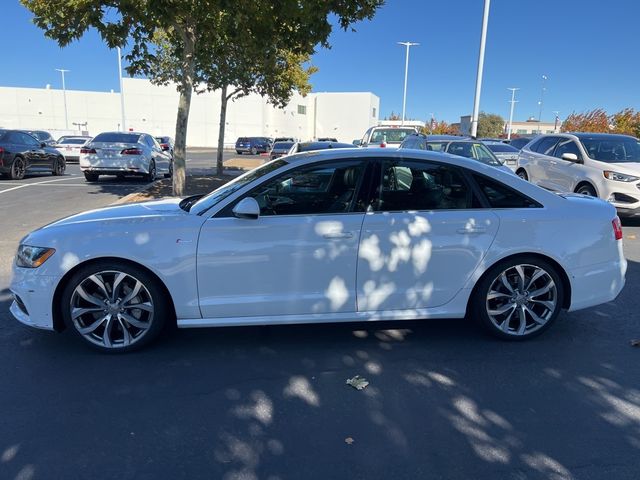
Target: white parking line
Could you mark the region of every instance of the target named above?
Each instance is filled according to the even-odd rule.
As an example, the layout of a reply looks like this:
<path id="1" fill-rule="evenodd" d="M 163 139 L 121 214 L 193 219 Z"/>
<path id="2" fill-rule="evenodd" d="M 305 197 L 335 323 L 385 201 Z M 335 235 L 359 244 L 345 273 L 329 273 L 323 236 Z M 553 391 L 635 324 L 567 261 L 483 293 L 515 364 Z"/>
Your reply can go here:
<path id="1" fill-rule="evenodd" d="M 69 177 L 65 178 L 30 183 L 21 184 L 12 188 L 1 190 L 0 194 L 6 193 L 31 186 L 37 185 L 48 184 L 56 182 L 59 182 L 71 180 L 77 180 L 76 176 L 72 174 Z"/>

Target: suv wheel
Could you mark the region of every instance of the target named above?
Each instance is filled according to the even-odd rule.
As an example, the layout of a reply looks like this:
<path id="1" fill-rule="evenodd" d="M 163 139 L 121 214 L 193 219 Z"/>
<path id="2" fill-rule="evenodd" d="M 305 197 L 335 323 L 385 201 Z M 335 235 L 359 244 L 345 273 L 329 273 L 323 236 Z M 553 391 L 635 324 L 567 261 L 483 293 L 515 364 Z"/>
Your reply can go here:
<path id="1" fill-rule="evenodd" d="M 582 184 L 576 189 L 576 193 L 589 196 L 596 197 L 597 195 L 594 188 L 591 185 L 587 184 Z"/>
<path id="2" fill-rule="evenodd" d="M 258 152 L 257 153 L 257 148 L 255 147 L 251 147 L 250 152 L 252 155 L 256 155 Z"/>

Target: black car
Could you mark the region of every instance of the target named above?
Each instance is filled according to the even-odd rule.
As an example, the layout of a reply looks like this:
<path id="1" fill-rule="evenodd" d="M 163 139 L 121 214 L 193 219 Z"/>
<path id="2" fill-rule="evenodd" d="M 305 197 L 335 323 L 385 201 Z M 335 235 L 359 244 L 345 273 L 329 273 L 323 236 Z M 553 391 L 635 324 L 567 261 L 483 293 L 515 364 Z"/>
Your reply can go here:
<path id="1" fill-rule="evenodd" d="M 66 165 L 64 156 L 56 149 L 48 146 L 27 132 L 16 130 L 0 130 L 0 174 L 13 180 L 23 179 L 26 173 L 36 173 L 49 172 L 55 175 L 61 175 L 65 173 Z"/>
<path id="2" fill-rule="evenodd" d="M 169 153 L 172 158 L 173 158 L 174 148 L 173 138 L 166 136 L 159 136 L 154 139 L 159 143 L 162 150 Z"/>
<path id="3" fill-rule="evenodd" d="M 270 161 L 283 156 L 287 155 L 289 151 L 293 146 L 295 142 L 291 141 L 277 141 L 277 138 L 270 153 Z"/>
<path id="4" fill-rule="evenodd" d="M 266 137 L 239 137 L 236 142 L 235 149 L 237 154 L 248 153 L 255 155 L 259 153 L 266 153 L 270 151 L 272 147 L 272 142 L 270 138 Z"/>
<path id="5" fill-rule="evenodd" d="M 35 137 L 39 141 L 46 144 L 48 146 L 52 147 L 56 145 L 56 141 L 51 135 L 51 134 L 45 131 L 34 130 L 25 132 Z"/>
<path id="6" fill-rule="evenodd" d="M 333 142 L 335 143 L 339 141 L 336 138 L 332 137 L 321 137 L 316 140 L 319 142 Z"/>

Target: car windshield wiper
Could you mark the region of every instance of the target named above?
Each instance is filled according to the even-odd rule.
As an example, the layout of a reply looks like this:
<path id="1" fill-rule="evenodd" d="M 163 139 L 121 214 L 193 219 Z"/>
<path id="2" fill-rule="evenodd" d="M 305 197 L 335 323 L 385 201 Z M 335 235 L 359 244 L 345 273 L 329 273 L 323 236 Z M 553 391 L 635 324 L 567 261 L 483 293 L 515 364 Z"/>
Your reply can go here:
<path id="1" fill-rule="evenodd" d="M 196 195 L 193 195 L 185 198 L 179 203 L 179 207 L 184 210 L 188 212 L 189 212 L 191 208 L 198 200 L 204 196 L 204 194 L 200 194 Z"/>

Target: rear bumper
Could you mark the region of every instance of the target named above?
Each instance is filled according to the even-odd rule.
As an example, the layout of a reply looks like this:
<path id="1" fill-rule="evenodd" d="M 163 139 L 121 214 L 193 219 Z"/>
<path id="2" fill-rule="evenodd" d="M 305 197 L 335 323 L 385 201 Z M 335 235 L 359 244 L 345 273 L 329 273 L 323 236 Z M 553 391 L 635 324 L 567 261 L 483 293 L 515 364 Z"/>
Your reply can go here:
<path id="1" fill-rule="evenodd" d="M 622 253 L 622 241 L 618 241 L 619 250 L 620 256 L 618 261 L 603 263 L 575 269 L 570 272 L 571 290 L 571 304 L 568 310 L 572 311 L 586 308 L 609 302 L 615 299 L 622 290 L 625 284 L 625 278 L 627 267 L 627 262 Z"/>
<path id="2" fill-rule="evenodd" d="M 81 156 L 79 160 L 80 169 L 84 172 L 107 175 L 112 175 L 120 173 L 135 175 L 136 174 L 142 175 L 148 173 L 149 165 L 149 161 L 144 157 L 138 156 L 124 157 L 109 159 L 87 156 Z"/>

